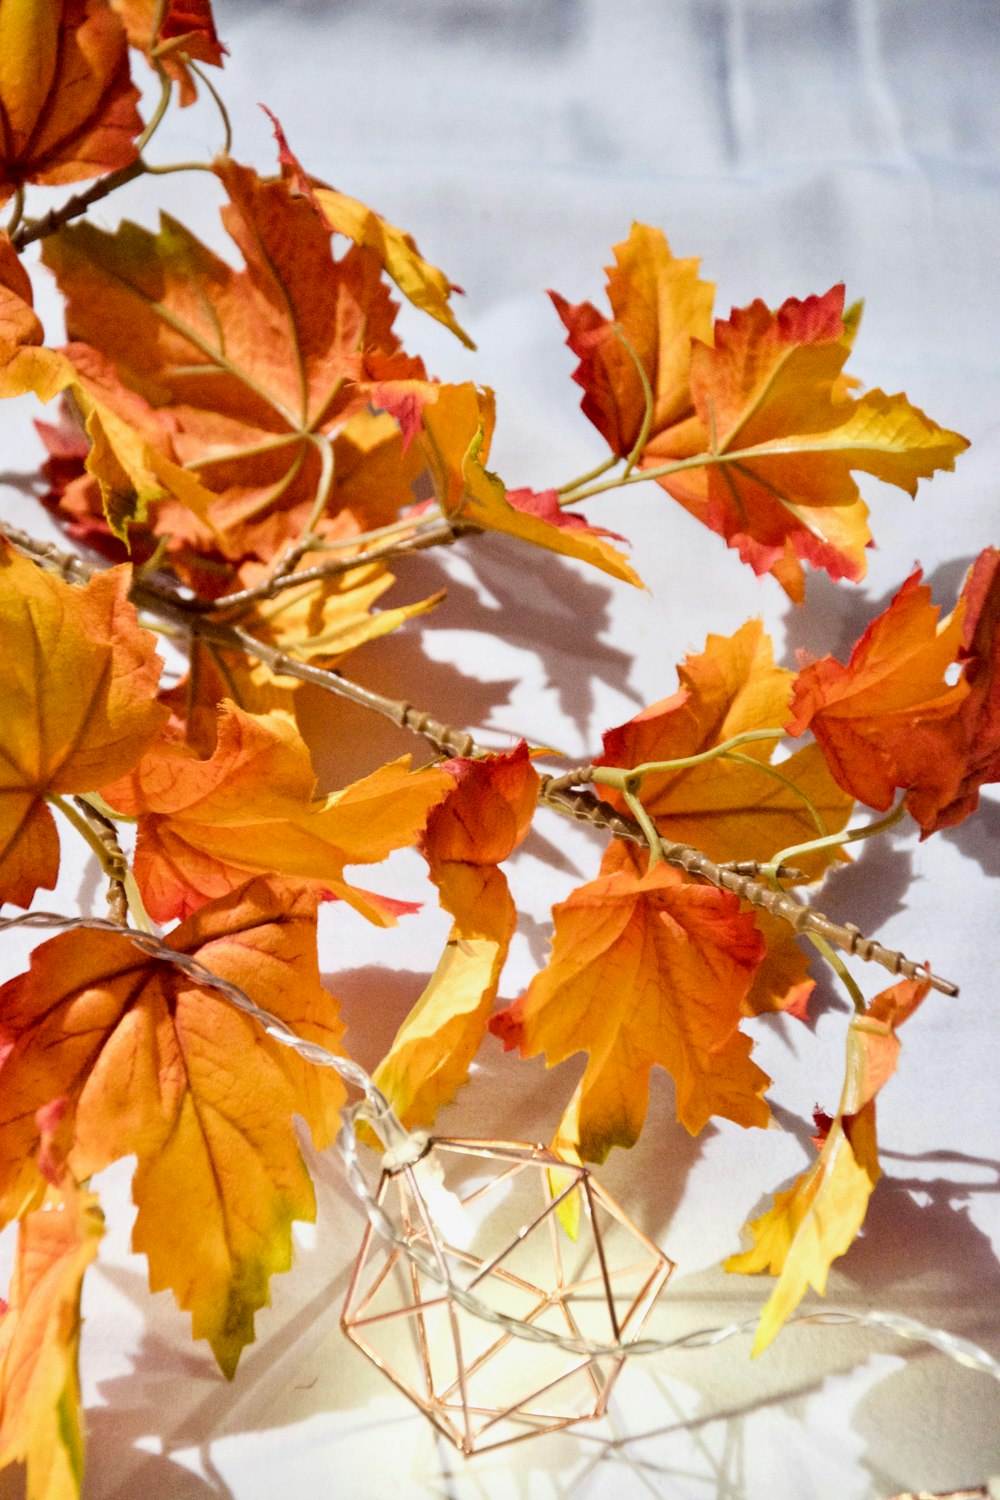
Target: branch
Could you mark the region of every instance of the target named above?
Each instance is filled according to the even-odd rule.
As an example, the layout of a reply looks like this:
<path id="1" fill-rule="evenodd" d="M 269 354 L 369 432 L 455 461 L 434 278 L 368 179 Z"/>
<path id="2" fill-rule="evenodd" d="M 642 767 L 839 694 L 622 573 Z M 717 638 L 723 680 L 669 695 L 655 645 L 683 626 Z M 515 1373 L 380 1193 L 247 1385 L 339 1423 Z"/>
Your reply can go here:
<path id="1" fill-rule="evenodd" d="M 91 205 L 143 174 L 149 169 L 139 157 L 127 166 L 100 178 L 86 190 L 73 196 L 62 205 L 49 211 L 40 218 L 23 222 L 11 238 L 14 249 L 19 252 L 31 243 L 57 232 L 64 224 L 84 214 Z"/>
<path id="2" fill-rule="evenodd" d="M 259 660 L 275 675 L 290 677 L 311 684 L 371 710 L 429 741 L 439 753 L 449 756 L 482 757 L 488 753 L 469 733 L 447 726 L 404 700 L 393 700 L 342 677 L 338 672 L 315 667 L 271 646 L 238 627 L 202 618 L 142 580 L 135 580 L 130 596 L 135 605 L 182 627 L 196 638 Z M 881 965 L 892 973 L 927 983 L 944 994 L 957 995 L 958 986 L 863 934 L 854 923 L 840 924 L 730 865 L 717 864 L 696 848 L 659 839 L 663 860 L 786 921 L 797 932 L 814 932 L 847 953 Z M 566 786 L 568 775 L 541 778 L 540 801 L 560 814 L 609 831 L 618 837 L 650 847 L 637 823 L 612 811 L 591 792 Z M 5 524 L 0 530 L 21 551 L 36 561 L 55 568 L 64 578 L 83 582 L 98 570 L 77 558 Z"/>
<path id="3" fill-rule="evenodd" d="M 193 613 L 209 612 L 221 614 L 244 609 L 260 601 L 272 598 L 290 588 L 341 575 L 374 562 L 383 561 L 439 545 L 451 545 L 462 533 L 478 529 L 443 518 L 402 540 L 387 541 L 350 556 L 333 559 L 296 572 L 284 572 L 275 575 L 252 587 L 209 601 L 195 601 L 181 606 Z"/>
<path id="4" fill-rule="evenodd" d="M 881 965 L 892 973 L 931 984 L 934 989 L 952 996 L 959 994 L 957 985 L 863 934 L 854 923 L 839 924 L 809 906 L 802 905 L 783 892 L 777 891 L 730 865 L 717 864 L 696 848 L 660 840 L 663 860 L 715 886 L 732 892 L 748 903 L 786 921 L 796 932 L 815 933 L 846 953 Z M 587 790 L 568 790 L 559 784 L 564 778 L 542 778 L 541 801 L 562 814 L 612 832 L 617 837 L 648 846 L 639 824 L 612 811 Z"/>

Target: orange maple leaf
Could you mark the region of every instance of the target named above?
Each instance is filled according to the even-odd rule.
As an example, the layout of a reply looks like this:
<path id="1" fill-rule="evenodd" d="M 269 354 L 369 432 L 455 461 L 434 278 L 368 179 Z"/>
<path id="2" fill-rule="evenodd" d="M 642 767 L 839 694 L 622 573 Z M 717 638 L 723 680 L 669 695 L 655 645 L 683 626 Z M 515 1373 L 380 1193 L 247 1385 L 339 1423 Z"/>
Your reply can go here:
<path id="1" fill-rule="evenodd" d="M 5 707 L 0 725 L 0 900 L 27 906 L 38 888 L 53 888 L 59 868 L 59 837 L 46 799 L 94 791 L 106 780 L 129 771 L 166 720 L 166 711 L 154 698 L 161 665 L 153 634 L 140 628 L 128 597 L 131 570 L 123 568 L 95 576 L 85 588 L 76 588 L 37 568 L 0 538 L 0 624 L 5 648 L 0 656 L 0 699 Z"/>
<path id="2" fill-rule="evenodd" d="M 192 61 L 221 67 L 227 50 L 219 41 L 209 0 L 168 0 L 165 6 L 157 0 L 112 0 L 115 9 L 122 17 L 130 45 L 144 53 L 151 61 L 156 60 L 179 86 L 179 101 L 183 108 L 197 99 L 197 84 L 188 62 Z"/>
<path id="3" fill-rule="evenodd" d="M 366 411 L 369 384 L 424 375 L 422 363 L 403 354 L 391 327 L 395 312 L 374 253 L 353 245 L 338 262 L 330 257 L 331 230 L 285 178 L 268 182 L 226 158 L 215 167 L 229 197 L 222 219 L 246 264 L 237 272 L 172 219 L 164 218 L 158 236 L 127 222 L 111 235 L 84 224 L 66 228 L 46 242 L 45 255 L 67 300 L 67 327 L 74 342 L 66 351 L 86 389 L 95 359 L 111 366 L 129 391 L 152 402 L 161 431 L 161 452 L 190 482 L 183 494 L 168 473 L 164 486 L 188 507 L 194 492 L 219 551 L 233 562 L 255 556 L 266 562 L 286 539 L 300 535 L 310 522 L 322 534 L 340 511 L 333 439 L 352 414 Z M 116 399 L 106 382 L 100 392 L 109 405 Z"/>
<path id="4" fill-rule="evenodd" d="M 550 1067 L 579 1051 L 589 1052 L 586 1070 L 558 1134 L 561 1140 L 572 1138 L 581 1157 L 602 1161 L 613 1145 L 631 1146 L 639 1136 L 645 1115 L 650 1071 L 657 1062 L 672 1074 L 676 1086 L 678 1118 L 693 1135 L 715 1114 L 746 1126 L 766 1124 L 770 1114 L 762 1095 L 770 1079 L 750 1060 L 751 1040 L 739 1031 L 742 1002 L 764 950 L 752 921 L 730 894 L 685 882 L 679 873 L 660 863 L 641 876 L 622 871 L 590 882 L 554 908 L 555 929 L 552 958 L 522 997 L 492 1019 L 489 1029 L 526 1058 L 544 1052 Z"/>
<path id="5" fill-rule="evenodd" d="M 852 798 L 838 788 L 817 746 L 808 746 L 772 767 L 772 756 L 780 736 L 743 744 L 734 759 L 718 757 L 693 766 L 644 776 L 639 796 L 662 836 L 671 841 L 693 845 L 716 861 L 767 860 L 782 849 L 844 828 L 851 812 Z M 701 655 L 689 655 L 678 671 L 680 690 L 603 735 L 604 753 L 594 764 L 629 769 L 641 764 L 693 757 L 743 732 L 781 726 L 787 717 L 795 674 L 775 665 L 772 643 L 760 622 L 751 620 L 730 637 L 710 636 Z M 826 850 L 803 859 L 807 874 L 816 877 L 837 853 Z M 619 811 L 627 810 L 619 792 L 601 784 L 599 794 Z M 817 828 L 809 805 L 821 818 L 825 828 Z"/>
<path id="6" fill-rule="evenodd" d="M 706 453 L 706 462 L 660 478 L 660 483 L 701 521 L 720 534 L 758 574 L 771 571 L 796 603 L 802 601 L 805 562 L 856 582 L 865 575 L 865 548 L 870 540 L 867 513 L 851 471 L 862 470 L 915 495 L 918 479 L 954 466 L 954 457 L 968 445 L 964 437 L 939 427 L 901 394 L 889 396 L 875 389 L 855 399 L 849 395 L 841 369 L 850 350 L 851 330 L 844 325 L 843 286 L 835 286 L 821 298 L 789 299 L 774 314 L 759 300 L 715 323 L 714 344 L 694 342 L 690 380 L 697 420 L 666 431 L 645 447 L 641 461 L 645 468 Z"/>
<path id="7" fill-rule="evenodd" d="M 471 382 L 463 385 L 438 387 L 422 410 L 424 448 L 440 508 L 449 517 L 517 537 L 560 554 L 581 559 L 619 579 L 641 586 L 641 581 L 626 558 L 606 540 L 615 534 L 588 525 L 581 517 L 567 518 L 559 510 L 552 496 L 523 490 L 507 491 L 499 478 L 485 467 L 496 417 L 492 391 L 481 392 Z"/>
<path id="8" fill-rule="evenodd" d="M 16 1255 L 8 1306 L 0 1317 L 0 1470 L 15 1462 L 26 1463 L 28 1500 L 76 1500 L 84 1473 L 78 1368 L 81 1284 L 85 1270 L 96 1257 L 104 1223 L 96 1196 L 67 1181 L 60 1191 L 51 1190 L 44 1206 L 25 1215 L 19 1223 Z"/>
<path id="9" fill-rule="evenodd" d="M 445 771 L 431 767 L 412 772 L 408 755 L 329 796 L 314 799 L 315 780 L 308 749 L 293 723 L 280 711 L 254 716 L 227 702 L 220 712 L 215 749 L 209 760 L 198 759 L 189 747 L 166 736 L 154 745 L 128 776 L 100 790 L 112 809 L 140 821 L 133 870 L 150 913 L 158 922 L 189 914 L 207 901 L 233 889 L 254 872 L 272 873 L 314 883 L 325 893 L 341 897 L 375 923 L 392 925 L 400 905 L 351 885 L 344 876 L 344 866 L 381 861 L 394 849 L 413 844 L 423 830 L 429 810 L 452 786 Z"/>
<path id="10" fill-rule="evenodd" d="M 212 497 L 195 478 L 166 457 L 167 431 L 146 398 L 126 388 L 96 351 L 77 346 L 73 363 L 68 352 L 44 347 L 42 326 L 34 311 L 31 282 L 8 237 L 0 233 L 0 398 L 32 393 L 44 403 L 65 392 L 71 393 L 85 442 L 76 471 L 87 470 L 87 482 L 100 498 L 90 504 L 93 517 L 103 517 L 100 535 L 91 525 L 83 539 L 98 542 L 109 533 L 123 541 L 129 521 L 144 518 L 148 509 L 169 491 L 183 499 L 173 503 L 173 514 L 161 515 L 161 522 L 211 547 L 214 540 L 211 530 L 199 523 Z M 119 547 L 112 560 L 122 560 L 126 549 Z"/>
<path id="11" fill-rule="evenodd" d="M 291 1264 L 291 1221 L 314 1217 L 314 1195 L 294 1133 L 293 1116 L 301 1114 L 320 1150 L 336 1134 L 344 1091 L 340 1079 L 274 1042 L 212 987 L 198 983 L 168 962 L 142 955 L 124 934 L 78 930 L 52 938 L 33 952 L 30 969 L 0 989 L 0 1208 L 8 1218 L 37 1201 L 45 1185 L 38 1161 L 42 1140 L 36 1113 L 53 1099 L 65 1098 L 72 1127 L 71 1171 L 81 1179 L 134 1152 L 139 1158 L 132 1191 L 138 1208 L 132 1246 L 148 1257 L 152 1289 L 172 1288 L 180 1306 L 192 1312 L 194 1337 L 207 1337 L 225 1374 L 232 1375 L 243 1346 L 253 1338 L 254 1312 L 268 1301 L 268 1277 Z M 335 1001 L 320 985 L 315 938 L 316 894 L 290 881 L 256 879 L 207 906 L 170 934 L 170 944 L 242 990 L 305 1038 L 338 1052 L 342 1029 Z"/>
<path id="12" fill-rule="evenodd" d="M 692 338 L 711 341 L 714 284 L 698 279 L 699 260 L 674 258 L 663 232 L 634 222 L 628 240 L 613 247 L 616 265 L 607 269 L 607 288 L 614 319 L 609 320 L 588 302 L 573 306 L 557 293 L 548 293 L 568 331 L 567 344 L 581 360 L 573 379 L 585 389 L 582 408 L 617 455 L 627 457 L 644 431 L 647 399 L 636 361 L 641 365 L 653 397 L 652 411 L 645 442 L 693 413 L 689 384 Z"/>
<path id="13" fill-rule="evenodd" d="M 458 323 L 449 304 L 451 294 L 462 290 L 422 256 L 413 238 L 360 201 L 335 189 L 307 173 L 291 149 L 279 120 L 267 106 L 261 106 L 271 121 L 278 147 L 280 164 L 298 192 L 308 199 L 331 229 L 372 252 L 401 292 L 414 305 L 445 326 L 471 350 L 476 345 Z"/>
<path id="14" fill-rule="evenodd" d="M 878 1160 L 875 1121 L 875 1096 L 895 1070 L 900 1050 L 896 1030 L 913 1012 L 929 990 L 929 984 L 904 979 L 875 997 L 865 1014 L 852 1018 L 848 1036 L 845 1081 L 836 1119 L 831 1122 L 815 1163 L 787 1190 L 776 1194 L 773 1207 L 750 1225 L 754 1247 L 727 1260 L 726 1270 L 741 1273 L 769 1272 L 779 1278 L 762 1315 L 752 1352 L 756 1355 L 768 1346 L 810 1286 L 823 1295 L 830 1263 L 848 1249 L 861 1227 L 871 1194 L 881 1173 Z"/>
<path id="15" fill-rule="evenodd" d="M 806 667 L 796 680 L 788 728 L 793 735 L 812 730 L 840 787 L 878 811 L 889 808 L 897 787 L 908 788 L 908 797 L 938 799 L 943 775 L 954 786 L 961 772 L 958 757 L 942 760 L 946 735 L 970 690 L 965 681 L 949 685 L 945 674 L 957 658 L 963 640 L 962 605 L 942 624 L 928 587 L 921 584 L 919 568 L 907 580 L 882 615 L 874 619 L 856 644 L 846 667 L 830 655 Z"/>
<path id="16" fill-rule="evenodd" d="M 57 186 L 97 176 L 124 167 L 137 158 L 134 139 L 143 128 L 136 106 L 140 94 L 130 79 L 125 32 L 107 0 L 6 0 L 0 12 L 0 205 L 26 182 Z"/>
<path id="17" fill-rule="evenodd" d="M 741 1014 L 746 1017 L 781 1011 L 802 1020 L 806 1020 L 809 1000 L 816 984 L 809 976 L 809 959 L 796 940 L 796 933 L 785 920 L 741 902 L 740 909 L 750 915 L 765 945 L 765 953 L 741 1002 Z M 635 842 L 614 838 L 607 847 L 601 860 L 600 873 L 602 877 L 624 870 L 637 877 L 645 875 L 649 868 L 649 851 Z M 564 1152 L 568 1140 L 559 1137 L 553 1148 Z"/>
<path id="18" fill-rule="evenodd" d="M 907 791 L 907 806 L 925 835 L 960 822 L 978 807 L 980 786 L 1000 779 L 1000 550 L 988 547 L 976 560 L 965 581 L 959 603 L 962 620 L 962 639 L 957 659 L 962 663 L 962 685 L 968 690 L 949 717 L 937 721 L 935 732 L 936 748 L 933 760 L 922 768 L 921 780 Z"/>
<path id="19" fill-rule="evenodd" d="M 407 1126 L 428 1125 L 467 1079 L 469 1065 L 482 1039 L 516 922 L 516 912 L 504 875 L 497 867 L 525 837 L 536 807 L 539 781 L 523 741 L 512 751 L 478 760 L 455 760 L 443 766 L 457 782 L 446 798 L 431 812 L 421 844 L 443 909 L 455 917 L 444 952 L 428 985 L 400 1027 L 388 1053 L 376 1071 L 375 1080 Z"/>

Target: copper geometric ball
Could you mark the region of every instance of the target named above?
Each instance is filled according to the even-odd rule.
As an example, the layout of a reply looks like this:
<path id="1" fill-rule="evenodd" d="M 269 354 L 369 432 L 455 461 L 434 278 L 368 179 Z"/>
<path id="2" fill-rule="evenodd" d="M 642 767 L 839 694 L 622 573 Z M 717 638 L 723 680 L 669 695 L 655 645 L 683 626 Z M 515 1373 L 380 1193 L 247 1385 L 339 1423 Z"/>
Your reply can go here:
<path id="1" fill-rule="evenodd" d="M 422 1248 L 458 1284 L 500 1313 L 560 1334 L 604 1345 L 635 1341 L 674 1266 L 636 1227 L 584 1168 L 568 1165 L 542 1146 L 440 1138 L 416 1164 L 383 1173 L 377 1199 L 407 1243 Z M 340 1319 L 345 1333 L 458 1449 L 466 1455 L 602 1416 L 624 1355 L 589 1356 L 523 1340 L 455 1303 L 439 1284 L 368 1225 Z"/>

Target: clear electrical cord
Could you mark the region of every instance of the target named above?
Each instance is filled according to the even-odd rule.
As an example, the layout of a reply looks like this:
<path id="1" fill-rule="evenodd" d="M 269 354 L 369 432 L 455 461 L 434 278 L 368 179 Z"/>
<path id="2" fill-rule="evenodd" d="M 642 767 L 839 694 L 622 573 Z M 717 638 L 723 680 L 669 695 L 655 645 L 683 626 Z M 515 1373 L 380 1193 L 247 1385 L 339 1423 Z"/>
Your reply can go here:
<path id="1" fill-rule="evenodd" d="M 759 1319 L 755 1316 L 724 1325 L 696 1330 L 668 1340 L 642 1338 L 626 1343 L 602 1343 L 557 1333 L 500 1312 L 450 1278 L 446 1266 L 421 1246 L 402 1237 L 374 1197 L 358 1155 L 357 1121 L 366 1120 L 385 1147 L 382 1166 L 392 1171 L 418 1161 L 426 1152 L 429 1137 L 423 1132 L 410 1132 L 401 1124 L 384 1095 L 360 1065 L 296 1034 L 280 1018 L 255 1003 L 241 988 L 216 975 L 189 955 L 172 948 L 161 938 L 94 917 L 68 917 L 48 912 L 31 912 L 13 917 L 0 917 L 0 928 L 92 929 L 109 932 L 125 939 L 150 956 L 171 964 L 197 983 L 216 990 L 238 1010 L 255 1020 L 269 1036 L 315 1066 L 332 1068 L 345 1082 L 362 1091 L 362 1101 L 345 1108 L 337 1145 L 350 1186 L 377 1233 L 402 1251 L 430 1279 L 442 1286 L 447 1296 L 469 1313 L 526 1342 L 540 1343 L 595 1359 L 663 1353 L 670 1350 L 710 1348 L 738 1335 L 753 1333 Z M 1000 1381 L 1000 1363 L 985 1350 L 966 1339 L 893 1312 L 829 1310 L 794 1313 L 786 1322 L 829 1326 L 860 1325 L 931 1346 L 955 1362 Z"/>

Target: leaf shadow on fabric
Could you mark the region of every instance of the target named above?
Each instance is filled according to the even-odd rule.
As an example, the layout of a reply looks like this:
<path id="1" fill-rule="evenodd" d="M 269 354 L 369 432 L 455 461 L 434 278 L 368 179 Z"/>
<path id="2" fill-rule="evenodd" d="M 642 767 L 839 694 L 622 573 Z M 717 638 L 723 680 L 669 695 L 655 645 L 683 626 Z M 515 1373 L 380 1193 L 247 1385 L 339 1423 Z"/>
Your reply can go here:
<path id="1" fill-rule="evenodd" d="M 488 666 L 490 645 L 496 638 L 536 655 L 546 674 L 546 686 L 557 694 L 560 708 L 578 730 L 584 747 L 594 731 L 595 679 L 641 706 L 641 699 L 626 685 L 632 664 L 631 656 L 601 638 L 611 625 L 612 589 L 627 585 L 607 585 L 584 565 L 567 562 L 556 555 L 501 536 L 482 534 L 458 545 L 455 555 L 468 564 L 486 598 L 481 598 L 474 587 L 459 580 L 439 560 L 427 553 L 407 559 L 405 577 L 409 598 L 447 588 L 448 598 L 443 606 L 420 620 L 420 630 L 459 629 L 482 633 L 484 640 L 483 664 Z M 524 732 L 530 734 L 532 725 L 523 725 Z"/>
<path id="2" fill-rule="evenodd" d="M 1000 1193 L 1000 1162 L 959 1152 L 933 1151 L 914 1155 L 882 1149 L 883 1165 L 906 1175 L 882 1177 L 870 1204 L 864 1235 L 845 1257 L 844 1272 L 868 1304 L 899 1311 L 971 1340 L 1000 1356 L 996 1309 L 1000 1302 L 1000 1264 L 987 1235 L 976 1224 L 971 1211 L 978 1195 Z M 936 1490 L 962 1482 L 977 1483 L 1000 1467 L 1000 1429 L 996 1422 L 996 1386 L 983 1374 L 963 1369 L 927 1347 L 903 1350 L 893 1342 L 893 1352 L 909 1353 L 905 1365 L 881 1381 L 857 1408 L 853 1426 L 867 1441 L 866 1463 L 881 1488 L 888 1492 L 887 1476 L 893 1475 L 888 1435 L 905 1411 L 908 1436 L 907 1484 Z"/>
<path id="3" fill-rule="evenodd" d="M 835 1458 L 844 1473 L 828 1475 L 832 1494 L 840 1477 L 856 1494 L 859 1472 L 872 1475 L 871 1495 L 887 1495 L 908 1487 L 937 1491 L 980 1482 L 1000 1463 L 995 1391 L 989 1378 L 961 1367 L 934 1349 L 864 1327 L 805 1326 L 789 1327 L 763 1359 L 750 1363 L 749 1340 L 734 1339 L 718 1349 L 658 1354 L 654 1380 L 672 1419 L 645 1429 L 630 1420 L 611 1441 L 604 1432 L 580 1430 L 578 1439 L 593 1449 L 592 1471 L 612 1464 L 630 1467 L 653 1491 L 671 1479 L 697 1480 L 717 1500 L 755 1500 L 760 1491 L 752 1469 L 765 1431 L 776 1442 L 809 1431 L 816 1418 L 815 1401 L 829 1399 L 831 1379 L 874 1362 L 865 1392 L 857 1401 Z M 812 1298 L 806 1307 L 896 1311 L 1000 1351 L 995 1311 L 1000 1295 L 1000 1266 L 987 1236 L 975 1225 L 968 1210 L 975 1194 L 1000 1192 L 1000 1162 L 963 1153 L 940 1151 L 912 1154 L 882 1150 L 884 1164 L 912 1174 L 883 1178 L 872 1200 L 863 1236 L 832 1269 L 827 1299 Z M 727 1277 L 718 1267 L 688 1276 L 677 1275 L 648 1332 L 655 1337 L 752 1318 L 771 1285 L 759 1278 Z M 781 1125 L 805 1138 L 808 1128 L 777 1109 Z M 903 1361 L 899 1368 L 879 1373 L 886 1357 Z"/>
<path id="4" fill-rule="evenodd" d="M 937 836 L 955 845 L 965 857 L 976 862 L 986 876 L 994 878 L 1000 877 L 1000 803 L 995 796 L 985 792 L 980 795 L 979 807 L 969 818 L 955 827 L 943 830 Z"/>
<path id="5" fill-rule="evenodd" d="M 351 681 L 396 700 L 411 703 L 442 721 L 462 729 L 489 722 L 493 710 L 508 702 L 514 679 L 473 678 L 452 663 L 432 660 L 421 648 L 421 629 L 411 625 L 378 641 L 375 649 L 360 649 L 344 664 L 344 676 Z M 299 690 L 298 717 L 301 732 L 309 745 L 320 791 L 343 786 L 403 754 L 411 754 L 414 765 L 420 765 L 434 753 L 419 737 L 398 727 L 390 720 L 308 684 Z"/>
<path id="6" fill-rule="evenodd" d="M 344 1042 L 346 1053 L 371 1073 L 388 1051 L 399 1026 L 427 984 L 430 974 L 393 969 L 377 965 L 322 974 L 322 983 L 340 999 L 341 1015 L 347 1028 Z"/>
<path id="7" fill-rule="evenodd" d="M 894 843 L 892 832 L 866 845 L 862 844 L 852 863 L 832 869 L 811 902 L 834 921 L 858 923 L 867 936 L 876 936 L 890 918 L 907 908 L 906 898 L 913 881 L 913 856 L 909 850 Z M 809 945 L 803 943 L 812 958 L 810 974 L 816 981 L 816 988 L 809 1000 L 808 1025 L 813 1026 L 818 1018 L 830 1010 L 849 1011 L 850 1004 L 834 972 Z M 867 994 L 876 992 L 884 978 L 884 971 L 876 965 L 868 965 L 864 976 L 855 972 Z"/>

